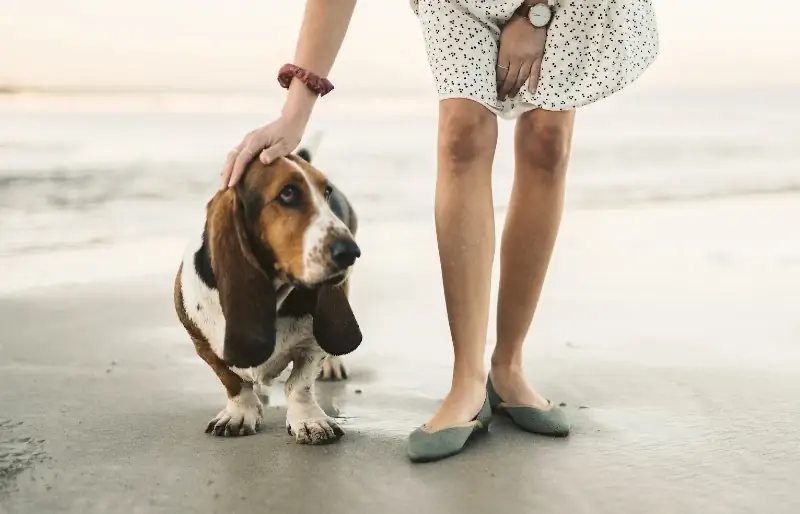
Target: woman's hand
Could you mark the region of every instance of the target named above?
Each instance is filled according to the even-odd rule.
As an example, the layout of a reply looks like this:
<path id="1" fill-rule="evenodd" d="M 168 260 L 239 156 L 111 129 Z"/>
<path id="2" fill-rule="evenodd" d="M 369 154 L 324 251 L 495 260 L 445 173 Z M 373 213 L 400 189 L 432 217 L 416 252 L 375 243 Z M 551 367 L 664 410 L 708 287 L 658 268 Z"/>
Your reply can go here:
<path id="1" fill-rule="evenodd" d="M 294 151 L 299 144 L 318 95 L 309 91 L 301 81 L 293 80 L 290 86 L 281 117 L 269 124 L 247 134 L 241 143 L 230 152 L 221 174 L 221 188 L 231 187 L 237 183 L 249 163 L 258 155 L 265 164 Z M 356 4 L 356 0 L 306 0 L 306 5 L 295 54 L 294 64 L 313 71 L 320 76 L 327 76 L 340 49 Z"/>
<path id="2" fill-rule="evenodd" d="M 278 158 L 290 154 L 299 144 L 304 132 L 306 123 L 302 120 L 283 116 L 270 123 L 248 133 L 239 144 L 230 151 L 221 174 L 221 189 L 234 186 L 242 176 L 246 168 L 257 154 L 264 164 L 268 164 Z"/>
<path id="3" fill-rule="evenodd" d="M 517 94 L 527 79 L 528 89 L 532 94 L 538 85 L 540 69 L 545 46 L 547 30 L 543 28 L 536 28 L 527 19 L 514 14 L 502 29 L 500 37 L 497 65 L 497 72 L 498 98 L 502 101 Z"/>

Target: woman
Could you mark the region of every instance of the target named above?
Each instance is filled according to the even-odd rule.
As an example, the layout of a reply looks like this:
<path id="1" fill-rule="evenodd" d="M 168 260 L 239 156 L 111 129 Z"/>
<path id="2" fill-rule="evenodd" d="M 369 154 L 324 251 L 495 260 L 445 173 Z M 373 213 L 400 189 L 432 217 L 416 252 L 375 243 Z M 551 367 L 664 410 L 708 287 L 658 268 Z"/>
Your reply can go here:
<path id="1" fill-rule="evenodd" d="M 410 0 L 423 31 L 427 53 L 439 96 L 438 163 L 435 203 L 435 218 L 445 298 L 455 357 L 451 389 L 438 411 L 409 437 L 408 454 L 413 461 L 434 460 L 458 453 L 471 434 L 487 429 L 493 410 L 504 409 L 520 429 L 538 434 L 566 436 L 570 426 L 562 411 L 532 388 L 523 376 L 522 349 L 540 294 L 560 222 L 575 109 L 605 97 L 635 80 L 655 60 L 659 41 L 651 0 Z M 333 87 L 326 80 L 345 35 L 356 0 L 308 0 L 293 66 L 284 67 L 279 78 L 289 91 L 280 118 L 249 133 L 230 154 L 222 174 L 223 187 L 235 184 L 249 161 L 258 155 L 265 164 L 297 147 L 317 98 Z M 488 380 L 483 364 L 490 298 L 490 280 L 495 243 L 491 172 L 497 138 L 497 117 L 516 119 L 514 183 L 501 241 L 496 347 L 493 352 Z"/>

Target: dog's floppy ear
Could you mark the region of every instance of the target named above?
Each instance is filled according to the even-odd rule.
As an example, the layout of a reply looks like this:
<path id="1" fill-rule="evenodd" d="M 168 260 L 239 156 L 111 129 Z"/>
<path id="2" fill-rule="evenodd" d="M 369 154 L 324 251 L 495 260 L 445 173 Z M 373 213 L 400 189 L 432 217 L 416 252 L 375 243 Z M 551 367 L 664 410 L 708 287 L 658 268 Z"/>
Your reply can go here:
<path id="1" fill-rule="evenodd" d="M 360 344 L 362 340 L 362 334 L 343 288 L 339 286 L 323 285 L 318 290 L 315 312 L 313 318 L 313 334 L 320 347 L 326 352 L 332 355 L 338 356 L 347 354 L 355 350 Z"/>
<path id="2" fill-rule="evenodd" d="M 222 310 L 225 320 L 223 359 L 227 365 L 242 368 L 254 367 L 266 361 L 274 351 L 276 335 L 276 296 L 273 283 L 260 267 L 252 252 L 245 224 L 244 208 L 234 190 L 229 190 L 218 194 L 216 200 L 209 204 L 208 220 L 212 267 L 215 275 Z"/>

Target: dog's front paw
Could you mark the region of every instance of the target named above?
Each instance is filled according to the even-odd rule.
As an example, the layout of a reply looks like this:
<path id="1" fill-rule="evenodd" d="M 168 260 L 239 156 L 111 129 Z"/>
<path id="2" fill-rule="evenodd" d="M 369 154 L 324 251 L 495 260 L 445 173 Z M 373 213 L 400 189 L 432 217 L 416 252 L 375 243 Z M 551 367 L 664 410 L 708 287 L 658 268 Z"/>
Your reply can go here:
<path id="1" fill-rule="evenodd" d="M 251 435 L 257 431 L 263 418 L 263 407 L 257 395 L 250 389 L 243 389 L 238 396 L 229 399 L 225 408 L 216 415 L 208 424 L 205 431 L 213 435 L 229 437 Z"/>
<path id="2" fill-rule="evenodd" d="M 292 422 L 287 421 L 287 430 L 290 435 L 294 436 L 297 444 L 310 444 L 315 445 L 328 444 L 337 441 L 344 435 L 344 431 L 335 421 L 330 418 L 325 417 L 316 419 L 304 419 Z"/>
<path id="3" fill-rule="evenodd" d="M 338 381 L 347 379 L 347 370 L 341 357 L 335 356 L 327 356 L 323 362 L 321 372 L 320 370 L 319 379 L 326 381 Z"/>

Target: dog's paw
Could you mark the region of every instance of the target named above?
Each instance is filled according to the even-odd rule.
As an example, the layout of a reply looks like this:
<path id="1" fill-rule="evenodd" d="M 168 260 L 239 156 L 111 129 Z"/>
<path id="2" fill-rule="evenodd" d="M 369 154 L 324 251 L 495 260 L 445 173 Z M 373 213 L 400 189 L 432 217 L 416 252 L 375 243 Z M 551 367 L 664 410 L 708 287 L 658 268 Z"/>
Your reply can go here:
<path id="1" fill-rule="evenodd" d="M 327 356 L 323 362 L 321 370 L 320 369 L 319 379 L 325 381 L 336 381 L 345 380 L 348 378 L 347 371 L 342 358 L 337 356 Z"/>
<path id="2" fill-rule="evenodd" d="M 263 407 L 257 395 L 250 389 L 243 389 L 238 396 L 229 399 L 225 408 L 217 414 L 217 416 L 208 423 L 205 432 L 217 436 L 230 437 L 252 435 L 257 431 L 263 418 Z"/>
<path id="3" fill-rule="evenodd" d="M 293 422 L 287 422 L 287 432 L 294 437 L 298 444 L 308 444 L 315 445 L 328 444 L 337 441 L 344 435 L 344 431 L 333 419 L 327 418 L 309 419 L 304 419 Z"/>

